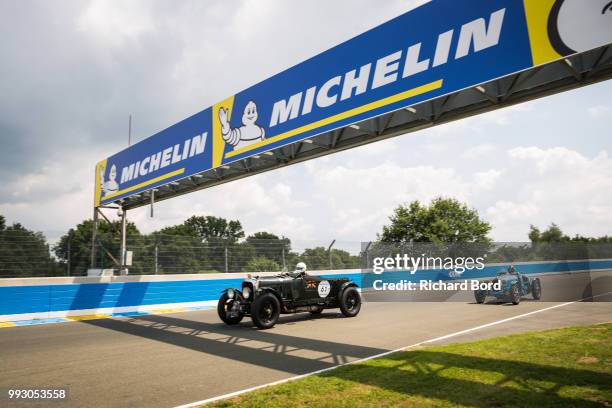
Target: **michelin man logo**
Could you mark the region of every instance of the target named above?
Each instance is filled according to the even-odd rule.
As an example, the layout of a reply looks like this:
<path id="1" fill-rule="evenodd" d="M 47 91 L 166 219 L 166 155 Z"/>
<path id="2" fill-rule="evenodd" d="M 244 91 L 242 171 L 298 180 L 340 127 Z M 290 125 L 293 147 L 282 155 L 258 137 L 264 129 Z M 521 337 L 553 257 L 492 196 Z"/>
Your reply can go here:
<path id="1" fill-rule="evenodd" d="M 103 196 L 107 196 L 116 192 L 119 190 L 119 186 L 116 180 L 117 174 L 117 167 L 113 164 L 110 169 L 109 174 L 109 180 L 105 182 L 104 177 L 105 167 L 100 167 L 100 181 L 102 193 Z"/>
<path id="2" fill-rule="evenodd" d="M 578 52 L 585 51 L 610 43 L 612 39 L 612 0 L 557 0 L 553 6 L 548 21 L 548 32 L 551 43 L 558 53 L 565 56 Z"/>
<path id="3" fill-rule="evenodd" d="M 259 126 L 256 122 L 258 118 L 257 106 L 254 101 L 249 101 L 245 107 L 242 117 L 242 126 L 235 128 L 231 128 L 228 119 L 228 110 L 221 108 L 219 110 L 219 118 L 221 125 L 221 129 L 223 140 L 227 143 L 231 145 L 236 149 L 247 146 L 258 141 L 264 140 L 265 136 L 265 131 L 263 127 Z"/>

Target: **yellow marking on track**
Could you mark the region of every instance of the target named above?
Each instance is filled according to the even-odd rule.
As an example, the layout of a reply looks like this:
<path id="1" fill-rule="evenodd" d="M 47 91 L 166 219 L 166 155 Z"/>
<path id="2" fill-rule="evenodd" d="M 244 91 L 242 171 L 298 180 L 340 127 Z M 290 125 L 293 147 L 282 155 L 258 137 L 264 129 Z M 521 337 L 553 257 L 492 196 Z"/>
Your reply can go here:
<path id="1" fill-rule="evenodd" d="M 173 308 L 175 309 L 169 308 L 171 309 L 160 309 L 151 311 L 150 313 L 155 314 L 165 314 L 172 313 L 183 312 L 186 310 L 183 308 Z"/>
<path id="2" fill-rule="evenodd" d="M 0 328 L 7 327 L 12 327 L 16 326 L 16 324 L 12 322 L 0 322 Z"/>
<path id="3" fill-rule="evenodd" d="M 66 317 L 66 319 L 74 321 L 90 320 L 110 318 L 111 316 L 110 315 L 100 314 L 95 314 L 93 315 L 74 316 L 70 316 Z"/>

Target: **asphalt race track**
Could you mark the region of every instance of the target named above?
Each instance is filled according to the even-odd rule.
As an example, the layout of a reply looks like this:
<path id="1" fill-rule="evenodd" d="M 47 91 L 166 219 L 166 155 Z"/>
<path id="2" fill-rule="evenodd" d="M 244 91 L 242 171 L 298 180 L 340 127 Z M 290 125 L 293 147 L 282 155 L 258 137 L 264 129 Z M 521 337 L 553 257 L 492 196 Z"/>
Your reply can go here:
<path id="1" fill-rule="evenodd" d="M 526 299 L 517 306 L 491 303 L 476 305 L 473 300 L 438 302 L 367 302 L 358 317 L 351 319 L 344 318 L 334 310 L 314 319 L 308 314 L 283 316 L 277 326 L 267 331 L 256 330 L 248 319 L 232 328 L 220 323 L 214 310 L 161 315 L 149 315 L 33 326 L 13 327 L 0 330 L 0 389 L 11 387 L 69 387 L 69 399 L 66 403 L 54 402 L 53 406 L 94 406 L 101 407 L 132 406 L 169 407 L 201 400 L 355 360 L 489 323 L 558 305 L 545 297 L 539 302 Z M 453 337 L 443 342 L 465 341 L 523 331 L 612 321 L 612 296 L 611 271 L 591 273 L 592 284 L 580 288 L 577 299 L 585 293 L 595 299 L 565 305 Z M 543 294 L 555 288 L 572 293 L 573 284 L 565 274 L 543 278 Z"/>

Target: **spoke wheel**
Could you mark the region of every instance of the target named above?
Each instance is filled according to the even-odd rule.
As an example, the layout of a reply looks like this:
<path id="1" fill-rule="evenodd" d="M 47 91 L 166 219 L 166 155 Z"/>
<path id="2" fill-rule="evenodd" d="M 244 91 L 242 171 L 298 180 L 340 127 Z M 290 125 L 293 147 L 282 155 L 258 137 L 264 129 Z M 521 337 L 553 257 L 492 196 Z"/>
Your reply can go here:
<path id="1" fill-rule="evenodd" d="M 347 317 L 352 317 L 356 316 L 359 312 L 361 307 L 361 298 L 359 293 L 356 288 L 351 286 L 352 287 L 345 288 L 340 297 L 340 308 L 342 313 Z"/>
<path id="2" fill-rule="evenodd" d="M 537 278 L 533 281 L 532 286 L 532 293 L 533 299 L 538 300 L 541 298 L 541 290 L 542 292 L 540 280 Z"/>
<path id="3" fill-rule="evenodd" d="M 251 315 L 254 323 L 258 328 L 267 329 L 273 327 L 278 320 L 280 313 L 280 303 L 276 296 L 271 293 L 264 293 L 256 298 L 251 307 Z"/>
<path id="4" fill-rule="evenodd" d="M 221 320 L 225 323 L 229 325 L 234 325 L 239 323 L 244 317 L 244 313 L 240 312 L 237 316 L 230 316 L 229 312 L 234 304 L 235 299 L 231 300 L 225 292 L 220 298 L 218 303 L 217 310 L 219 316 Z"/>

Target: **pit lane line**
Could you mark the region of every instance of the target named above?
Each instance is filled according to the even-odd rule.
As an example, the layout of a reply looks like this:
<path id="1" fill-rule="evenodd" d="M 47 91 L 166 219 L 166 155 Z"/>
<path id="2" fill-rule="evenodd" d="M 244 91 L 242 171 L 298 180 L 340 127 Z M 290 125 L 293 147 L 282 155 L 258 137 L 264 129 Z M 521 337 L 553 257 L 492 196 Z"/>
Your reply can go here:
<path id="1" fill-rule="evenodd" d="M 268 383 L 233 392 L 210 398 L 174 407 L 176 408 L 193 408 L 213 402 L 230 398 L 271 386 L 278 385 L 315 375 L 335 369 L 342 366 L 356 364 L 382 357 L 398 352 L 459 336 L 465 334 L 518 319 L 550 310 L 574 304 L 589 299 L 593 299 L 612 294 L 612 292 L 605 293 L 551 306 L 511 317 L 455 332 L 402 347 L 349 362 L 291 377 Z"/>

